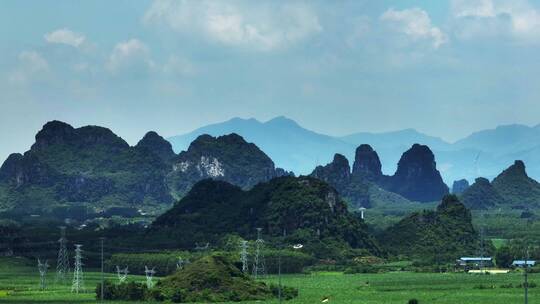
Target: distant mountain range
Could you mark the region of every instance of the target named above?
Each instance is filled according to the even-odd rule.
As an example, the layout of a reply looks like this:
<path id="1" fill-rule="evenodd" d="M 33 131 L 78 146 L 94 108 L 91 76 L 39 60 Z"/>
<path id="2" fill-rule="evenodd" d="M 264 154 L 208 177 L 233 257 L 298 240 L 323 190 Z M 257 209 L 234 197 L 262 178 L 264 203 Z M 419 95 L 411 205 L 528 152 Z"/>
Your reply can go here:
<path id="1" fill-rule="evenodd" d="M 167 138 L 177 153 L 186 149 L 193 140 L 203 134 L 218 136 L 233 133 L 241 135 L 246 141 L 255 143 L 260 148 L 267 153 L 278 166 L 293 171 L 297 174 L 309 174 L 317 165 L 330 162 L 335 153 L 341 153 L 349 157 L 354 156 L 355 145 L 334 137 L 317 133 L 303 128 L 294 121 L 284 117 L 277 117 L 266 122 L 261 122 L 254 119 L 246 119 L 234 118 L 225 122 L 202 127 L 186 134 Z"/>
<path id="2" fill-rule="evenodd" d="M 202 134 L 217 136 L 232 133 L 236 133 L 242 136 L 249 142 L 253 142 L 271 157 L 277 166 L 301 174 L 309 174 L 318 165 L 331 162 L 335 153 L 343 154 L 351 162 L 354 158 L 355 149 L 361 144 L 369 144 L 377 151 L 382 163 L 382 169 L 385 174 L 391 175 L 395 173 L 398 161 L 404 151 L 408 149 L 415 143 L 429 146 L 435 155 L 438 167 L 446 183 L 451 185 L 453 181 L 465 178 L 471 183 L 480 176 L 492 179 L 517 159 L 523 160 L 527 164 L 530 177 L 540 179 L 540 125 L 532 127 L 517 124 L 502 126 L 492 129 L 476 132 L 454 143 L 448 143 L 440 138 L 427 135 L 412 129 L 391 132 L 377 133 L 362 132 L 340 137 L 325 135 L 304 128 L 292 120 L 281 116 L 262 123 L 255 119 L 234 118 L 224 122 L 204 126 L 189 133 L 168 138 L 176 152 L 185 150 L 193 139 Z"/>

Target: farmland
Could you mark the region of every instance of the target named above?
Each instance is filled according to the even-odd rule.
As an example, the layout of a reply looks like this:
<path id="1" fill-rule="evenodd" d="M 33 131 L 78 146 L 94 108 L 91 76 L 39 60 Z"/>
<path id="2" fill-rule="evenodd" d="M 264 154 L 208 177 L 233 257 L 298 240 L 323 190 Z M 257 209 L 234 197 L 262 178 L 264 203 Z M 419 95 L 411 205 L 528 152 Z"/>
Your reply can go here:
<path id="1" fill-rule="evenodd" d="M 299 297 L 286 303 L 317 303 L 324 297 L 328 297 L 331 303 L 374 303 L 404 304 L 410 299 L 418 299 L 420 303 L 452 304 L 456 303 L 493 304 L 502 303 L 506 304 L 523 302 L 523 289 L 515 287 L 522 282 L 523 276 L 519 273 L 495 275 L 471 275 L 460 273 L 421 273 L 403 272 L 372 274 L 344 274 L 337 272 L 319 272 L 305 275 L 283 275 L 283 284 L 299 288 Z M 94 289 L 100 278 L 100 273 L 96 271 L 85 271 L 85 282 L 87 293 L 77 295 L 70 293 L 68 285 L 59 286 L 54 284 L 54 269 L 51 269 L 47 278 L 50 283 L 46 291 L 39 291 L 39 275 L 32 261 L 22 259 L 0 258 L 0 303 L 96 303 Z M 529 303 L 540 303 L 540 288 L 531 288 L 529 292 Z M 530 282 L 540 282 L 540 274 L 529 274 Z M 143 276 L 129 276 L 128 280 L 145 281 Z M 105 274 L 106 279 L 116 280 L 116 274 Z M 277 284 L 277 276 L 272 276 L 266 279 Z M 111 303 L 135 303 L 133 302 L 107 302 Z M 268 303 L 278 303 L 277 299 Z"/>

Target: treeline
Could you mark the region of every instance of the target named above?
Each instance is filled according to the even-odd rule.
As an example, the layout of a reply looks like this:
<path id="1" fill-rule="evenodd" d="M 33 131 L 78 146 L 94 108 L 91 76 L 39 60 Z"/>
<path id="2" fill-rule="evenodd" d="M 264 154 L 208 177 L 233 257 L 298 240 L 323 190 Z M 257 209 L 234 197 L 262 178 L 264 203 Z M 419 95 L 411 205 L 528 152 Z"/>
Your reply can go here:
<path id="1" fill-rule="evenodd" d="M 240 251 L 210 251 L 198 252 L 176 251 L 159 253 L 123 253 L 113 254 L 105 263 L 106 269 L 111 272 L 116 271 L 116 266 L 123 268 L 128 267 L 130 274 L 144 274 L 145 266 L 149 268 L 154 268 L 159 276 L 173 274 L 176 270 L 196 261 L 202 257 L 210 255 L 215 255 L 226 256 L 229 260 L 233 261 L 238 268 L 242 269 L 242 263 L 240 257 Z M 265 269 L 268 274 L 273 274 L 278 273 L 278 266 L 281 262 L 281 273 L 301 273 L 304 268 L 315 264 L 316 260 L 308 254 L 301 252 L 288 249 L 284 250 L 266 249 L 260 252 L 260 261 L 265 264 Z M 248 267 L 251 272 L 254 262 L 254 253 L 250 252 L 248 256 Z"/>

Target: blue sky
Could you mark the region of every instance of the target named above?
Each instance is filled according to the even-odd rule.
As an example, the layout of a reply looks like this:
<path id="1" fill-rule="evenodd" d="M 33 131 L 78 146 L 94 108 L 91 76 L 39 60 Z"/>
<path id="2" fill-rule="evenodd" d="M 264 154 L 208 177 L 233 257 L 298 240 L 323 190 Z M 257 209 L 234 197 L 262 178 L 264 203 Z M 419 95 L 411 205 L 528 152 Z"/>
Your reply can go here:
<path id="1" fill-rule="evenodd" d="M 47 120 L 58 119 L 79 126 L 90 124 L 107 126 L 133 145 L 149 129 L 168 136 L 186 132 L 203 125 L 236 117 L 253 117 L 264 120 L 280 115 L 290 117 L 306 127 L 323 133 L 342 135 L 358 131 L 384 131 L 411 128 L 452 141 L 477 130 L 511 123 L 540 124 L 540 2 L 531 0 L 379 1 L 166 1 L 15 1 L 5 0 L 0 3 L 0 160 L 10 153 L 28 150 L 35 134 Z"/>

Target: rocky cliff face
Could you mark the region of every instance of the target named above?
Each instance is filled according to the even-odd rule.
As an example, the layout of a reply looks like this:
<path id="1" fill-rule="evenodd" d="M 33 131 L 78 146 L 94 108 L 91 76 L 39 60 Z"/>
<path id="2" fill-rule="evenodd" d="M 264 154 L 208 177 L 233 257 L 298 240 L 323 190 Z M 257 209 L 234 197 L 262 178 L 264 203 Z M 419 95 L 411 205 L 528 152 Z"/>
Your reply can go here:
<path id="1" fill-rule="evenodd" d="M 273 161 L 255 145 L 251 143 L 247 143 L 240 135 L 232 134 L 218 137 L 214 137 L 207 135 L 201 135 L 191 144 L 187 151 L 181 152 L 178 156 L 173 159 L 172 172 L 169 173 L 168 180 L 172 190 L 178 195 L 183 195 L 190 189 L 193 184 L 203 179 L 209 178 L 226 181 L 245 189 L 248 189 L 261 182 L 267 181 L 275 177 L 286 174 L 283 170 L 276 170 Z"/>
<path id="2" fill-rule="evenodd" d="M 379 159 L 376 152 L 368 145 L 362 145 L 357 149 L 356 158 L 354 164 L 352 173 L 347 159 L 342 154 L 336 154 L 332 162 L 324 166 L 319 166 L 309 175 L 322 180 L 328 183 L 337 190 L 344 199 L 349 202 L 351 207 L 362 207 L 369 208 L 379 204 L 383 204 L 404 203 L 409 201 L 400 195 L 388 192 L 379 185 L 388 177 L 382 175 Z"/>
<path id="3" fill-rule="evenodd" d="M 373 150 L 371 146 L 366 144 L 361 144 L 356 150 L 355 155 L 355 159 L 353 167 L 352 175 L 361 178 L 365 178 L 371 181 L 378 181 L 383 176 L 381 168 L 381 163 L 377 153 Z"/>
<path id="4" fill-rule="evenodd" d="M 443 181 L 439 172 L 436 168 L 436 164 L 434 156 L 429 147 L 424 145 L 414 144 L 409 150 L 404 153 L 399 161 L 397 170 L 395 174 L 384 181 L 383 186 L 388 190 L 399 194 L 411 200 L 422 202 L 427 202 L 439 200 L 450 191 Z"/>
<path id="5" fill-rule="evenodd" d="M 423 202 L 429 202 L 438 200 L 448 193 L 448 188 L 444 183 L 439 172 L 436 168 L 434 156 L 430 149 L 426 146 L 415 144 L 412 148 L 405 152 L 399 162 L 397 172 L 392 176 L 386 176 L 382 174 L 380 158 L 370 145 L 360 145 L 356 150 L 355 160 L 351 174 L 347 158 L 337 153 L 332 163 L 325 166 L 319 166 L 312 172 L 311 176 L 324 180 L 337 189 L 340 194 L 355 206 L 371 207 L 375 201 L 379 201 L 378 197 L 384 197 L 383 201 L 392 198 L 392 202 L 403 202 L 407 200 Z M 385 195 L 386 191 L 392 192 L 402 197 L 396 197 L 396 195 Z"/>
<path id="6" fill-rule="evenodd" d="M 320 179 L 328 183 L 334 187 L 340 194 L 344 195 L 348 190 L 349 185 L 351 177 L 351 171 L 349 163 L 346 157 L 340 154 L 335 154 L 332 162 L 324 166 L 317 166 L 310 176 Z"/>

